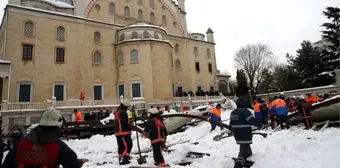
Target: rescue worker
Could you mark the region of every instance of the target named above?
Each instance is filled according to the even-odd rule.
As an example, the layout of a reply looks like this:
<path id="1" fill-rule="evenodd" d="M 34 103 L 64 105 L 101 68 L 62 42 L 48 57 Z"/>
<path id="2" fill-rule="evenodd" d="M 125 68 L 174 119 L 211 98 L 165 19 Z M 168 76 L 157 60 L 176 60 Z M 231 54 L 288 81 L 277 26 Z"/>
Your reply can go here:
<path id="1" fill-rule="evenodd" d="M 252 130 L 251 125 L 256 126 L 259 130 L 264 128 L 264 125 L 260 123 L 256 120 L 252 114 L 248 109 L 249 105 L 246 99 L 242 97 L 241 97 L 236 100 L 237 108 L 231 112 L 230 121 L 230 125 L 232 128 L 232 132 L 233 132 L 236 143 L 240 145 L 238 157 L 235 163 L 234 168 L 243 168 L 243 167 L 245 163 L 246 159 L 252 155 L 252 151 L 250 146 L 252 143 Z"/>
<path id="2" fill-rule="evenodd" d="M 289 99 L 288 104 L 288 110 L 289 112 L 293 112 L 296 111 L 296 96 L 291 96 L 293 97 Z"/>
<path id="3" fill-rule="evenodd" d="M 75 117 L 75 122 L 79 122 L 83 121 L 83 117 L 81 113 L 81 112 L 76 109 L 74 109 L 74 112 L 73 110 Z"/>
<path id="4" fill-rule="evenodd" d="M 20 141 L 10 150 L 5 159 L 3 163 L 3 168 L 55 168 L 61 165 L 65 168 L 81 168 L 84 163 L 88 161 L 87 159 L 78 159 L 77 154 L 62 141 L 61 140 L 61 128 L 63 121 L 61 113 L 57 110 L 53 108 L 49 108 L 42 114 L 41 119 L 39 125 L 32 130 L 24 139 Z"/>
<path id="5" fill-rule="evenodd" d="M 162 153 L 163 149 L 162 149 L 165 145 L 166 140 L 167 136 L 167 131 L 163 120 L 162 117 L 160 117 L 158 109 L 154 108 L 152 108 L 148 110 L 149 115 L 150 113 L 150 117 L 147 121 L 144 131 L 144 135 L 150 139 L 152 144 L 154 161 L 156 166 L 159 167 L 164 167 L 166 166 Z"/>
<path id="6" fill-rule="evenodd" d="M 272 104 L 272 108 L 274 108 L 278 123 L 281 127 L 281 129 L 284 129 L 286 127 L 288 129 L 291 127 L 287 124 L 288 116 L 288 112 L 287 108 L 286 103 L 284 100 L 284 99 L 283 95 L 280 95 L 280 96 L 273 100 L 271 106 Z"/>
<path id="7" fill-rule="evenodd" d="M 303 119 L 306 130 L 310 129 L 312 126 L 312 121 L 311 110 L 311 106 L 307 101 L 306 103 L 304 95 L 302 95 L 299 98 L 298 102 L 297 100 L 297 109 L 298 111 L 301 115 Z"/>
<path id="8" fill-rule="evenodd" d="M 123 100 L 114 113 L 114 128 L 118 146 L 118 152 L 119 164 L 122 165 L 128 164 L 130 163 L 129 158 L 130 160 L 130 153 L 133 145 L 132 141 L 131 136 L 132 127 L 131 127 L 127 112 L 129 106 L 131 106 L 131 102 L 127 100 Z"/>
<path id="9" fill-rule="evenodd" d="M 133 122 L 133 113 L 129 110 L 127 110 L 128 120 L 129 118 L 129 123 L 132 124 Z"/>
<path id="10" fill-rule="evenodd" d="M 255 100 L 253 106 L 252 106 L 254 111 L 255 119 L 259 122 L 265 125 L 266 125 L 267 111 L 266 107 L 263 105 L 262 104 L 262 100 L 261 98 L 257 98 L 259 99 Z"/>
<path id="11" fill-rule="evenodd" d="M 208 120 L 212 119 L 213 120 L 217 121 L 221 121 L 221 104 L 217 104 L 215 108 L 209 110 L 208 115 Z M 214 131 L 216 127 L 216 124 L 211 123 L 211 130 L 210 132 Z"/>

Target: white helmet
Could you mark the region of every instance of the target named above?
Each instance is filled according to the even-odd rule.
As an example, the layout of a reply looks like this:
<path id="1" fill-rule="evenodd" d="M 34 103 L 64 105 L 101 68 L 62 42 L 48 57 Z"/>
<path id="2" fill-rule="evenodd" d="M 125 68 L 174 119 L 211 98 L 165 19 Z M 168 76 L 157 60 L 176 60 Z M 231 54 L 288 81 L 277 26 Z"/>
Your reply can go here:
<path id="1" fill-rule="evenodd" d="M 293 99 L 296 99 L 296 96 L 292 96 Z"/>
<path id="2" fill-rule="evenodd" d="M 131 102 L 128 100 L 124 100 L 121 102 L 124 106 L 128 107 L 131 106 Z"/>
<path id="3" fill-rule="evenodd" d="M 305 96 L 304 95 L 300 95 L 299 98 L 301 99 L 305 99 Z"/>
<path id="4" fill-rule="evenodd" d="M 49 108 L 42 114 L 39 125 L 42 126 L 56 126 L 60 127 L 62 126 L 62 122 L 63 122 L 62 116 L 59 110 L 54 109 L 56 108 L 50 107 L 52 108 Z"/>

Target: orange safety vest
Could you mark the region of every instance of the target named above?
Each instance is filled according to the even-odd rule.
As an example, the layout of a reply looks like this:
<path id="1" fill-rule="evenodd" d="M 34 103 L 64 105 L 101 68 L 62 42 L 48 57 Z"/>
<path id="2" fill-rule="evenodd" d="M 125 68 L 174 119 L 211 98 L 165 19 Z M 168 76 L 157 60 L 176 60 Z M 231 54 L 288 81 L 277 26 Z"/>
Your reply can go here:
<path id="1" fill-rule="evenodd" d="M 219 117 L 221 116 L 221 111 L 215 108 L 213 110 L 212 108 L 209 112 Z"/>
<path id="2" fill-rule="evenodd" d="M 75 114 L 75 121 L 78 122 L 82 121 L 83 119 L 82 115 L 78 110 Z"/>
<path id="3" fill-rule="evenodd" d="M 253 106 L 254 112 L 261 112 L 260 108 L 261 104 L 259 103 L 255 103 Z"/>

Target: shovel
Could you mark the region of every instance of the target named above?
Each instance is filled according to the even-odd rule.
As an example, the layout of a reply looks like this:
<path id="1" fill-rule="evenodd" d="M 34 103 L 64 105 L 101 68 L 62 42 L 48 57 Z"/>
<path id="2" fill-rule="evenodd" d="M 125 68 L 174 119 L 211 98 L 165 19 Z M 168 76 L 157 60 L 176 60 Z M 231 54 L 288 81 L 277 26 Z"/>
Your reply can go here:
<path id="1" fill-rule="evenodd" d="M 139 157 L 137 159 L 138 164 L 141 164 L 139 165 L 146 163 L 147 163 L 146 158 L 148 156 L 142 156 L 141 153 L 139 141 L 139 135 L 137 131 L 134 132 L 136 132 L 136 136 L 138 151 Z M 133 104 L 132 110 L 135 116 L 136 116 L 136 114 L 134 110 L 134 106 Z M 133 120 L 134 126 L 137 127 L 136 120 Z"/>

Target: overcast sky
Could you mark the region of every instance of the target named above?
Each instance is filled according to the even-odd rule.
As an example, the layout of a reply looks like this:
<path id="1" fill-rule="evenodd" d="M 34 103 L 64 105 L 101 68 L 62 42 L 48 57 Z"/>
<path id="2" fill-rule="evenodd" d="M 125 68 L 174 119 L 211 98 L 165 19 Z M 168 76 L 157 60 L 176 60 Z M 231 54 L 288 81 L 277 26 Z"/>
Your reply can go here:
<path id="1" fill-rule="evenodd" d="M 321 36 L 320 30 L 320 26 L 325 20 L 322 12 L 326 6 L 340 6 L 340 0 L 186 0 L 186 6 L 188 30 L 205 34 L 209 25 L 215 33 L 217 64 L 218 69 L 222 71 L 228 71 L 235 80 L 236 70 L 233 63 L 233 57 L 239 48 L 249 43 L 254 43 L 261 42 L 270 45 L 274 53 L 277 57 L 278 61 L 285 62 L 285 53 L 295 54 L 300 45 L 303 40 L 309 40 L 313 42 L 320 40 Z M 0 8 L 4 9 L 8 0 L 0 0 Z M 3 10 L 1 10 L 0 14 L 2 19 Z"/>

